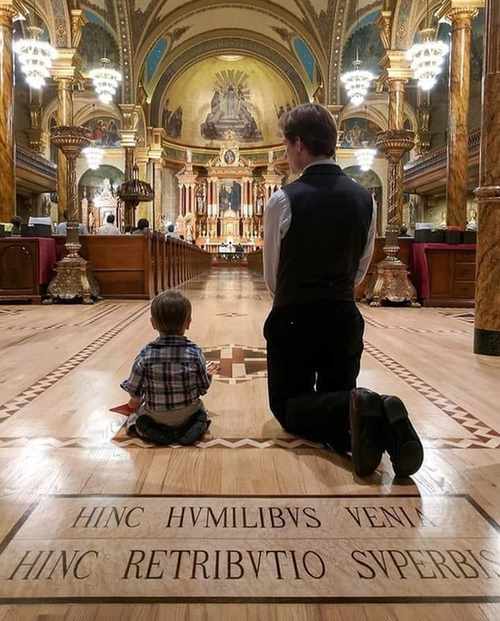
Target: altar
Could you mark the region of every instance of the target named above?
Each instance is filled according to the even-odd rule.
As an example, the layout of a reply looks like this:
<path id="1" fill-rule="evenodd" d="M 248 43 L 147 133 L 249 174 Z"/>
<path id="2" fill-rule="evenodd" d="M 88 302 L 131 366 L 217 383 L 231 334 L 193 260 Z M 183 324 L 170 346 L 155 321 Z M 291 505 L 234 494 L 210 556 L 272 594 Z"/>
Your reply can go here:
<path id="1" fill-rule="evenodd" d="M 265 205 L 272 193 L 281 187 L 281 176 L 273 173 L 270 184 L 269 175 L 257 172 L 251 162 L 242 156 L 232 131 L 227 131 L 218 155 L 208 162 L 207 167 L 193 167 L 191 153 L 188 152 L 186 166 L 177 176 L 179 182 L 180 212 L 176 222 L 177 233 L 213 254 L 221 253 L 220 248 L 229 245 L 239 246 L 241 253 L 251 252 L 262 246 L 263 230 L 263 217 Z M 272 155 L 268 160 L 272 165 Z"/>

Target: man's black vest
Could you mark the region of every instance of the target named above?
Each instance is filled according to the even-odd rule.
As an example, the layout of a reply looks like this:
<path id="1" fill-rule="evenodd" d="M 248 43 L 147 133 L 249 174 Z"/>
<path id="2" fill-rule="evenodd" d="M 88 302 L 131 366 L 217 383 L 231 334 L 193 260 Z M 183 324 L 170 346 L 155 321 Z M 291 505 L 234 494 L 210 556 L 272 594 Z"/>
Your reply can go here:
<path id="1" fill-rule="evenodd" d="M 353 301 L 355 276 L 366 245 L 373 212 L 373 201 L 369 192 L 343 173 L 338 165 L 318 164 L 307 168 L 299 179 L 283 188 L 289 199 L 291 208 L 291 225 L 281 244 L 274 307 L 280 307 L 324 301 Z"/>

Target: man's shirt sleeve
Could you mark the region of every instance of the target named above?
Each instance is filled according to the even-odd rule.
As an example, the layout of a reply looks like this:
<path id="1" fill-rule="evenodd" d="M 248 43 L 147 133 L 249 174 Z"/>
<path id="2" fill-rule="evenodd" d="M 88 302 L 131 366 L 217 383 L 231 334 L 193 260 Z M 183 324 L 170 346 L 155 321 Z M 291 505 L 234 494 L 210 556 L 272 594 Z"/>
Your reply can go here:
<path id="1" fill-rule="evenodd" d="M 291 211 L 288 197 L 283 190 L 279 190 L 272 195 L 264 212 L 264 250 L 263 254 L 264 274 L 264 279 L 271 294 L 274 296 L 276 288 L 277 273 L 279 262 L 281 241 L 288 231 L 291 223 Z"/>
<path id="2" fill-rule="evenodd" d="M 358 286 L 362 282 L 366 275 L 373 255 L 375 243 L 376 233 L 377 211 L 377 205 L 374 198 L 373 200 L 372 218 L 364 251 L 359 263 L 357 272 L 355 278 L 355 286 Z"/>

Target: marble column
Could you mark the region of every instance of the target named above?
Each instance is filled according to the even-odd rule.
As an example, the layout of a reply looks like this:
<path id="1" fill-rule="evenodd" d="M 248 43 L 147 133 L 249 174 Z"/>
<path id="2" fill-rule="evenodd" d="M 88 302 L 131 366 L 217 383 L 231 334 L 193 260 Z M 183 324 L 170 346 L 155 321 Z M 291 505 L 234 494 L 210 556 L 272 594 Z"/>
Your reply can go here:
<path id="1" fill-rule="evenodd" d="M 0 0 L 0 222 L 9 222 L 15 212 L 15 165 L 14 112 L 13 59 L 12 40 L 13 17 L 15 13 L 12 2 Z"/>
<path id="2" fill-rule="evenodd" d="M 447 184 L 447 226 L 455 226 L 465 229 L 467 217 L 468 171 L 469 151 L 468 147 L 469 133 L 470 69 L 471 62 L 472 20 L 477 14 L 477 8 L 450 8 L 448 15 L 452 23 L 452 35 L 450 59 L 449 103 L 448 126 L 448 161 Z"/>
<path id="3" fill-rule="evenodd" d="M 480 188 L 475 192 L 479 202 L 478 217 L 478 226 L 476 304 L 474 352 L 478 354 L 500 356 L 500 155 L 500 107 L 498 101 L 498 95 L 500 91 L 500 3 L 496 0 L 487 0 L 487 16 L 485 24 L 485 71 L 483 87 L 483 103 L 480 170 Z"/>
<path id="4" fill-rule="evenodd" d="M 68 78 L 57 78 L 58 96 L 58 101 L 57 118 L 59 126 L 69 126 L 73 125 L 73 108 L 72 85 L 72 79 Z M 64 220 L 64 212 L 68 212 L 67 193 L 68 195 L 67 161 L 66 156 L 60 148 L 58 151 L 57 183 L 58 205 L 58 217 L 60 222 Z"/>
<path id="5" fill-rule="evenodd" d="M 404 175 L 403 162 L 402 158 L 406 150 L 398 150 L 394 153 L 386 150 L 386 155 L 389 164 L 388 181 L 389 188 L 387 224 L 397 229 L 396 233 L 398 234 L 402 223 L 403 201 L 403 181 Z M 404 129 L 404 100 L 406 80 L 398 79 L 389 79 L 389 95 L 388 128 L 389 132 L 397 132 Z"/>

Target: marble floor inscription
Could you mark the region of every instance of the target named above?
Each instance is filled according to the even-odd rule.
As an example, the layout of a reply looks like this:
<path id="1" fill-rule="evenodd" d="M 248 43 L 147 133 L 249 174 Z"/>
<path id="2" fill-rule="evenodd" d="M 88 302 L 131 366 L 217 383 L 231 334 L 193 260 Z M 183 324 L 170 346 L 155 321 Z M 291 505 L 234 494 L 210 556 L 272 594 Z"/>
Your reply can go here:
<path id="1" fill-rule="evenodd" d="M 230 602 L 500 602 L 500 531 L 494 520 L 467 495 L 419 497 L 415 496 L 237 496 L 52 495 L 32 504 L 9 532 L 0 546 L 0 603 L 115 601 Z"/>

